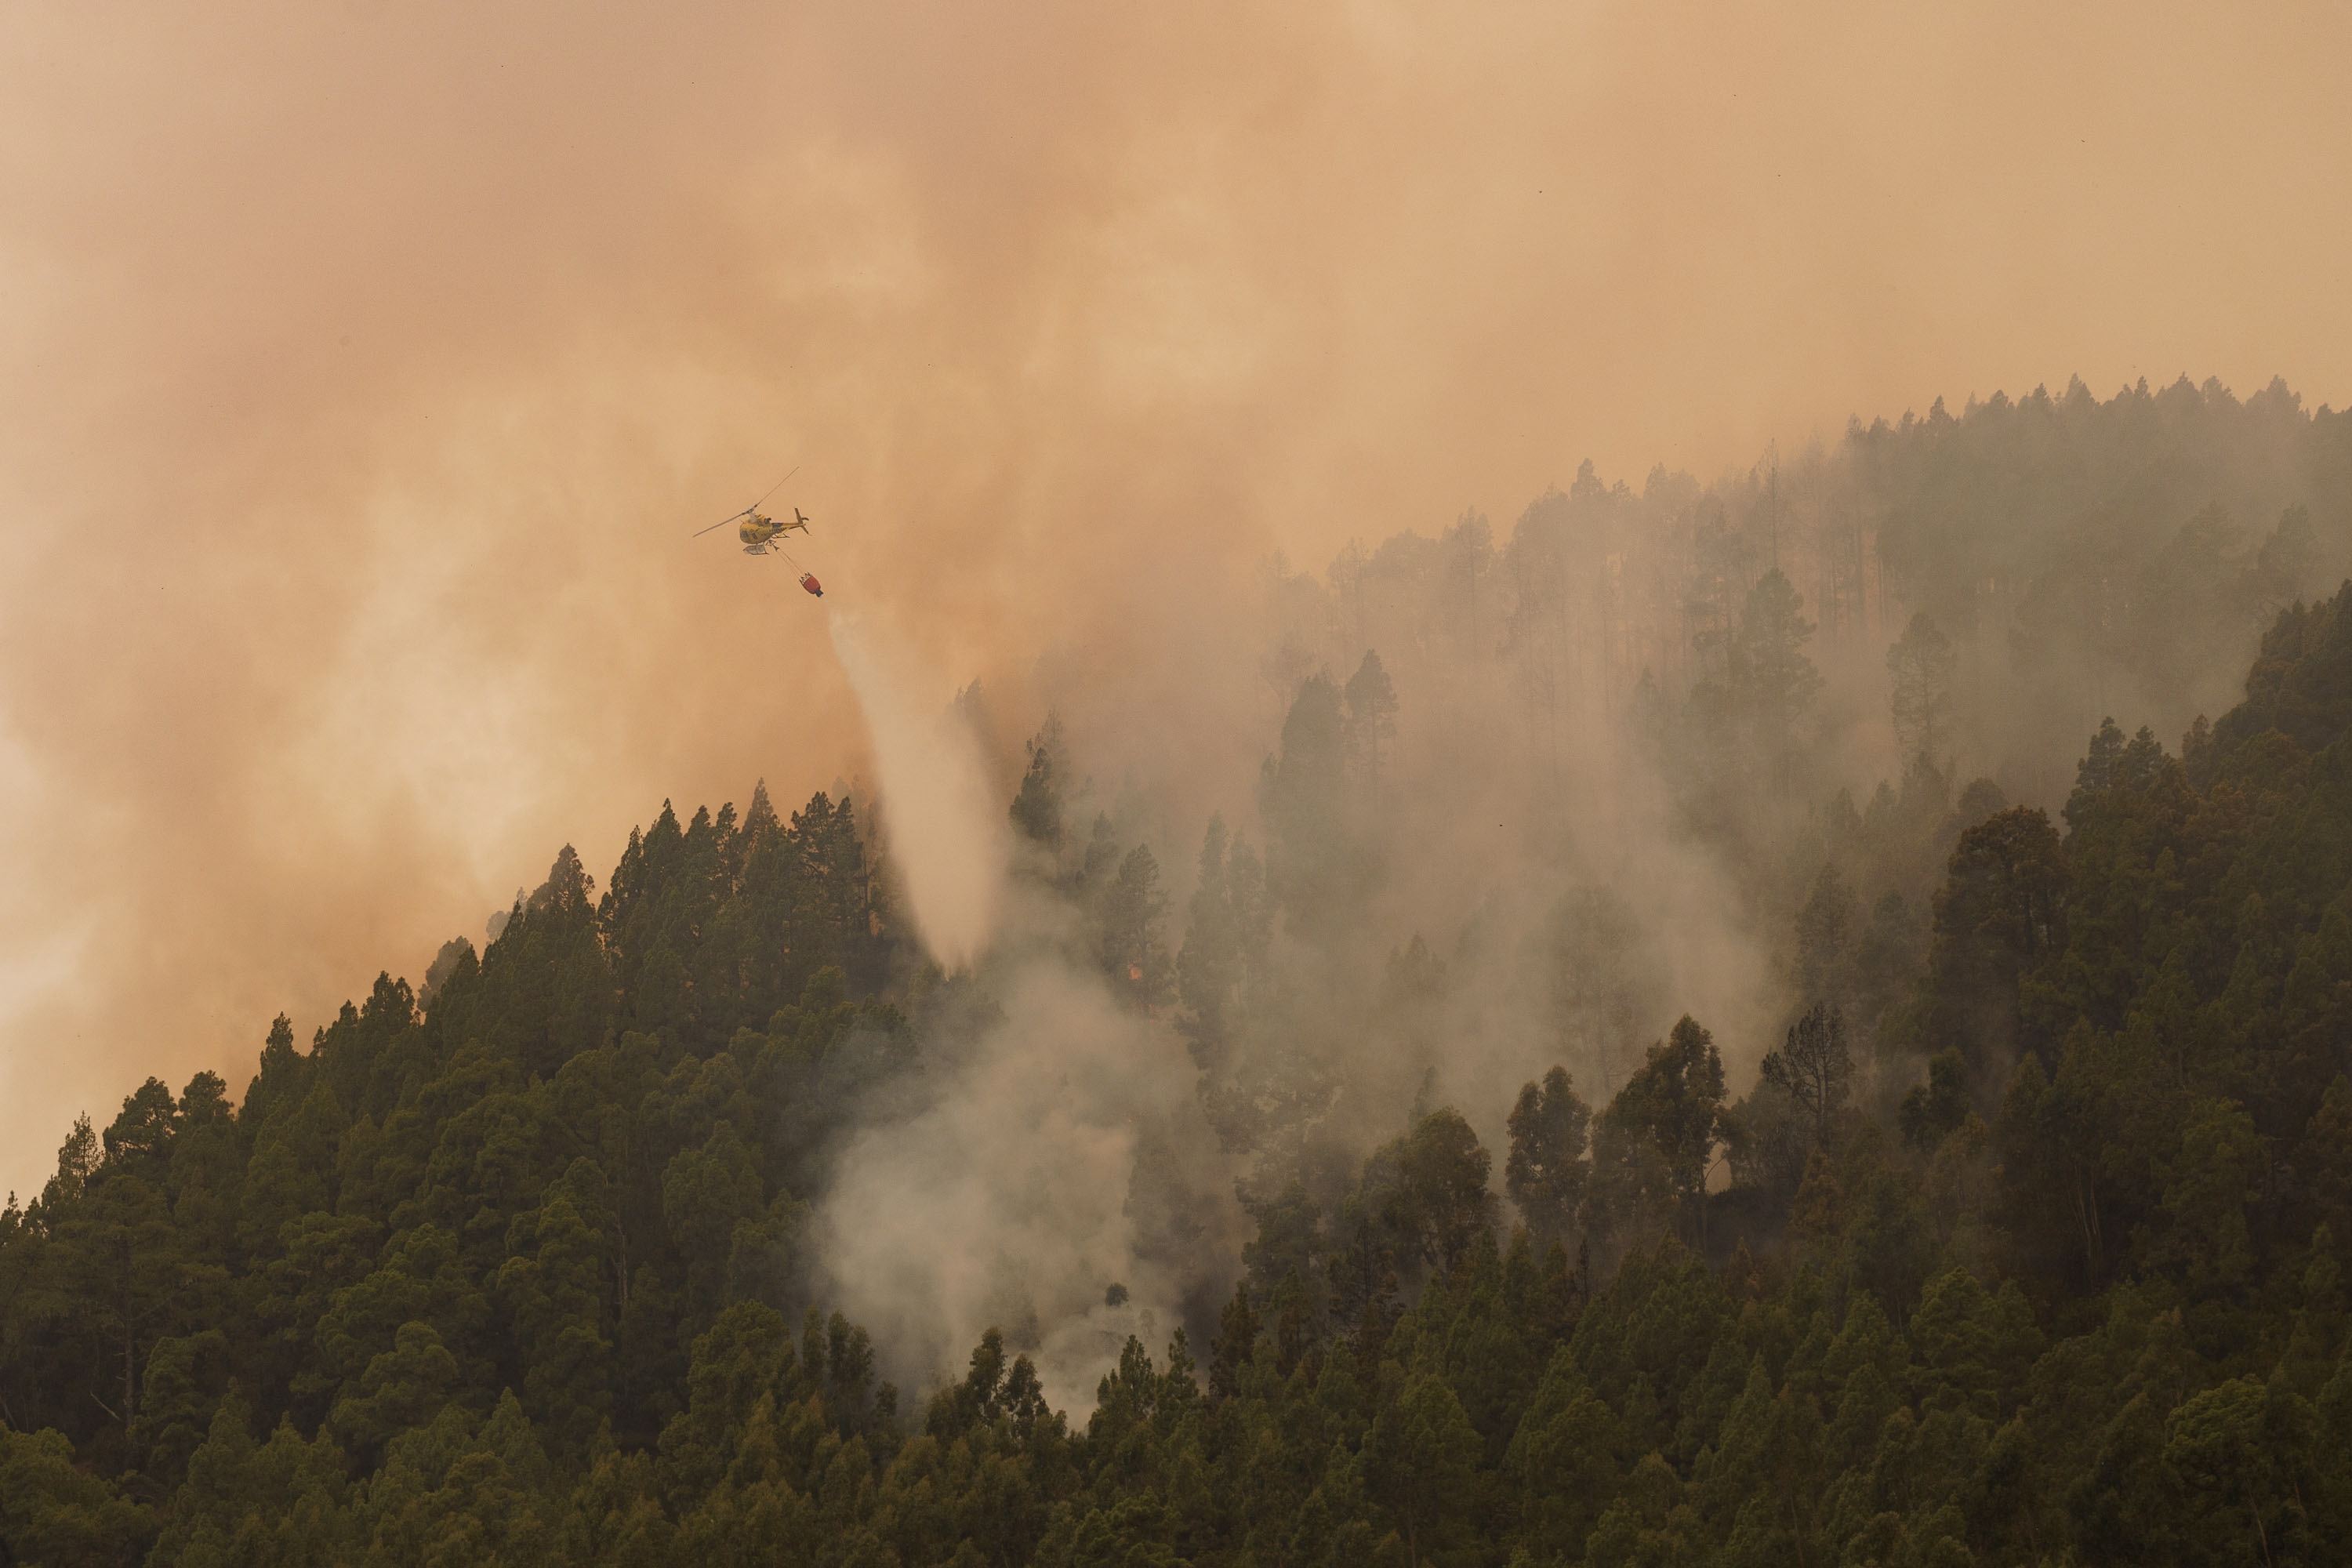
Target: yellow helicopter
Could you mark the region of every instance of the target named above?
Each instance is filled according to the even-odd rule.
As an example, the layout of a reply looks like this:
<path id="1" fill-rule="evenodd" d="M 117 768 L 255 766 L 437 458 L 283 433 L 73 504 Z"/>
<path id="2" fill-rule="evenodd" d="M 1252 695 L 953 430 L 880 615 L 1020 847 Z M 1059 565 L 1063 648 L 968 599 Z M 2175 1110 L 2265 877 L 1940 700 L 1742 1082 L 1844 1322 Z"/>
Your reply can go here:
<path id="1" fill-rule="evenodd" d="M 797 467 L 751 506 L 695 532 L 694 538 L 731 523 L 739 523 L 739 535 L 747 554 L 763 555 L 770 552 L 770 546 L 793 531 L 807 532 L 809 520 L 795 507 L 792 521 L 780 521 L 760 511 L 761 505 L 797 471 Z"/>
<path id="2" fill-rule="evenodd" d="M 807 533 L 809 520 L 795 507 L 791 521 L 781 521 L 759 510 L 761 504 L 797 472 L 797 466 L 751 506 L 695 532 L 694 538 L 736 522 L 745 553 L 757 556 L 772 552 L 782 556 L 798 574 L 799 585 L 813 596 L 823 597 L 824 590 L 815 576 L 801 567 L 782 546 L 783 538 L 793 531 Z"/>

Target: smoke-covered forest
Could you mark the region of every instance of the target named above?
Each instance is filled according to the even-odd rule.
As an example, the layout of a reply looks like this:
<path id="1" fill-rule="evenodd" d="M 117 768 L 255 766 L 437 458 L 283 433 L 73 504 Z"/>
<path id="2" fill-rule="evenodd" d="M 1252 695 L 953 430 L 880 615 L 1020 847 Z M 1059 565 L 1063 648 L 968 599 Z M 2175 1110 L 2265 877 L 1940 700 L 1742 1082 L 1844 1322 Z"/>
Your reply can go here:
<path id="1" fill-rule="evenodd" d="M 241 1097 L 220 1073 L 144 1087 L 68 1132 L 45 1190 L 0 1215 L 0 1561 L 30 1563 L 1867 1564 L 2340 1563 L 2352 1542 L 2352 418 L 2189 382 L 2097 399 L 2081 386 L 1875 424 L 1710 482 L 1658 469 L 1637 489 L 1582 471 L 1499 531 L 1483 515 L 1348 551 L 1318 575 L 1270 563 L 1253 602 L 1204 613 L 1247 657 L 1194 659 L 1218 732 L 1163 732 L 1144 692 L 1090 689 L 1083 648 L 1049 659 L 1038 705 L 968 689 L 937 731 L 983 759 L 1001 884 L 980 955 L 947 973 L 928 955 L 891 785 L 655 816 L 600 884 L 569 847 L 537 890 L 309 1035 L 279 1016 Z"/>

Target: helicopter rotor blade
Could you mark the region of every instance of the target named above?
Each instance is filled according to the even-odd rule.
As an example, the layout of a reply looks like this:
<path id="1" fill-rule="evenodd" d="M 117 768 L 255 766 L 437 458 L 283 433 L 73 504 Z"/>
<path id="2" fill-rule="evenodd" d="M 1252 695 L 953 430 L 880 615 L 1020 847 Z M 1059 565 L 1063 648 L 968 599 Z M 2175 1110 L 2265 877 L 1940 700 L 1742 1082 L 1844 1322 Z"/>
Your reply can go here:
<path id="1" fill-rule="evenodd" d="M 763 493 L 747 510 L 756 510 L 759 505 L 772 496 L 798 471 L 798 468 L 803 465 L 796 465 L 768 491 Z"/>
<path id="2" fill-rule="evenodd" d="M 698 537 L 746 516 L 754 509 L 747 508 L 701 530 L 697 531 L 689 537 Z"/>

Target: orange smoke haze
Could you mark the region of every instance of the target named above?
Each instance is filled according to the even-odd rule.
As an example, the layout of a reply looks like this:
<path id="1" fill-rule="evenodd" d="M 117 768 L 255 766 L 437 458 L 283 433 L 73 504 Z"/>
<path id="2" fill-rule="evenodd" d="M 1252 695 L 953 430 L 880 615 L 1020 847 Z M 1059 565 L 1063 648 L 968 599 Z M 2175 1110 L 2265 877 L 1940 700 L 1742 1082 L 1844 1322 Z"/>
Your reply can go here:
<path id="1" fill-rule="evenodd" d="M 1139 734 L 1211 722 L 1200 689 L 1252 663 L 1219 632 L 1272 549 L 1317 565 L 1344 539 L 1438 526 L 1476 503 L 1501 524 L 1585 456 L 1637 485 L 1654 461 L 1709 471 L 1941 396 L 2213 374 L 2245 392 L 2281 374 L 2312 404 L 2352 396 L 2352 293 L 2342 287 L 2352 131 L 2337 100 L 2352 22 L 2342 7 L 1721 5 L 404 5 L 14 8 L 0 47 L 0 1173 L 36 1191 L 75 1111 L 105 1121 L 140 1079 L 219 1068 L 240 1092 L 271 1016 L 285 1009 L 304 1035 L 385 966 L 412 976 L 574 842 L 599 876 L 660 802 L 742 801 L 762 775 L 782 805 L 865 771 L 865 731 L 825 636 L 826 607 L 851 606 L 948 694 L 980 677 L 1018 728 L 1035 718 L 1038 661 L 1073 669 Z M 749 501 L 793 462 L 824 606 L 698 527 Z M 1268 737 L 1223 732 L 1171 750 L 1241 772 Z"/>

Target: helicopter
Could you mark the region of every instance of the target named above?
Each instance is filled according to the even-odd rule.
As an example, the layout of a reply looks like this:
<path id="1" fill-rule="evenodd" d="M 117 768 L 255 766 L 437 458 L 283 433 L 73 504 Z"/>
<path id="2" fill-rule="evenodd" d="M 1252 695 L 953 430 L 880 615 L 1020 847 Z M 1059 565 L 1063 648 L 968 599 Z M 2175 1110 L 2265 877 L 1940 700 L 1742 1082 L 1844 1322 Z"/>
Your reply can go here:
<path id="1" fill-rule="evenodd" d="M 795 506 L 791 521 L 780 521 L 760 510 L 761 506 L 797 472 L 797 466 L 750 506 L 694 533 L 695 538 L 733 522 L 739 524 L 738 533 L 745 553 L 752 555 L 782 554 L 799 573 L 799 584 L 812 595 L 822 597 L 824 591 L 813 574 L 801 569 L 782 547 L 782 540 L 794 531 L 806 534 L 810 520 Z"/>
<path id="2" fill-rule="evenodd" d="M 754 510 L 739 515 L 741 519 L 739 533 L 746 553 L 756 555 L 769 553 L 769 543 L 782 535 L 796 531 L 805 533 L 809 521 L 795 508 L 793 521 L 781 522 Z"/>

